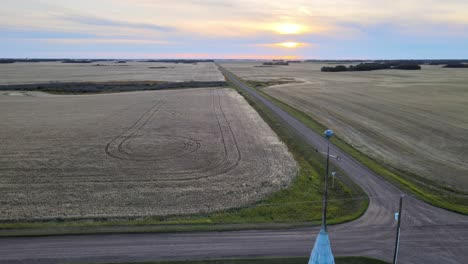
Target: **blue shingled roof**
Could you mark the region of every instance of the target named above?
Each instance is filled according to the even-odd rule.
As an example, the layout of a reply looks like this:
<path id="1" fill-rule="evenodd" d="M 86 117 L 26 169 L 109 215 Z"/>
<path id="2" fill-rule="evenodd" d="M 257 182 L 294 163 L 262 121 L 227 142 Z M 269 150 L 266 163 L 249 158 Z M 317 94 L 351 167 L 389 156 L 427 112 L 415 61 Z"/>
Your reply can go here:
<path id="1" fill-rule="evenodd" d="M 334 259 L 331 248 L 329 237 L 327 231 L 322 227 L 318 235 L 308 263 L 311 264 L 335 264 Z"/>

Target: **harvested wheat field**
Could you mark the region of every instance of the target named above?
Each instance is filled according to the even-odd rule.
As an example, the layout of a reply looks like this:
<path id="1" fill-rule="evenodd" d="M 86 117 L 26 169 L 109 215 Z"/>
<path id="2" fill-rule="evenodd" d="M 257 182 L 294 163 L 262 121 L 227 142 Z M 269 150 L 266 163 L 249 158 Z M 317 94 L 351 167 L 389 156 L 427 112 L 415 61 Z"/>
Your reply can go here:
<path id="1" fill-rule="evenodd" d="M 411 172 L 423 177 L 424 181 L 437 186 L 465 192 L 468 188 L 468 69 L 450 69 L 423 65 L 420 71 L 383 70 L 367 72 L 321 72 L 320 68 L 326 64 L 312 63 L 293 63 L 288 66 L 264 67 L 254 67 L 257 63 L 225 63 L 224 66 L 240 77 L 247 80 L 285 82 L 297 82 L 263 88 L 266 93 L 292 106 L 305 112 L 321 123 L 336 130 L 337 135 L 356 148 L 368 155 L 391 166 Z"/>
<path id="2" fill-rule="evenodd" d="M 187 63 L 171 63 L 130 61 L 126 63 L 117 63 L 109 61 L 104 62 L 84 63 L 39 62 L 35 63 L 30 63 L 18 62 L 10 64 L 0 64 L 0 85 L 9 85 L 54 82 L 94 82 L 117 81 L 143 81 L 184 82 L 194 81 L 197 82 L 224 81 L 224 78 L 217 68 L 214 63 L 209 62 Z"/>
<path id="3" fill-rule="evenodd" d="M 292 156 L 270 128 L 236 91 L 225 88 L 200 88 L 196 89 L 152 91 L 125 93 L 85 95 L 52 95 L 36 92 L 0 91 L 0 142 L 0 219 L 79 218 L 189 214 L 206 212 L 249 205 L 280 189 L 285 188 L 296 174 L 296 164 Z"/>

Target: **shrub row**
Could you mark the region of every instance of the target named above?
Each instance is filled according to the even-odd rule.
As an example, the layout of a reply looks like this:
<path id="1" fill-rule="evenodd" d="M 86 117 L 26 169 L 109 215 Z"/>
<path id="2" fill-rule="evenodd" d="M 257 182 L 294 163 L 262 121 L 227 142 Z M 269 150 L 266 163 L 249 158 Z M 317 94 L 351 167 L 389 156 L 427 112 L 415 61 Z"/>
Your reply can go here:
<path id="1" fill-rule="evenodd" d="M 322 73 L 323 72 L 332 72 L 353 71 L 369 71 L 385 69 L 389 69 L 410 70 L 420 70 L 421 68 L 419 65 L 415 64 L 406 64 L 384 63 L 361 63 L 357 65 L 352 65 L 347 67 L 343 65 L 339 65 L 334 67 L 327 67 L 325 66 L 321 68 Z"/>
<path id="2" fill-rule="evenodd" d="M 442 67 L 446 68 L 468 68 L 468 64 L 458 63 L 450 63 L 452 64 L 448 64 Z"/>
<path id="3" fill-rule="evenodd" d="M 114 92 L 139 91 L 142 90 L 156 90 L 167 89 L 188 88 L 211 87 L 220 87 L 227 86 L 226 81 L 217 81 L 201 82 L 191 81 L 189 82 L 108 82 L 96 83 L 88 82 L 52 83 L 32 84 L 10 85 L 0 85 L 0 90 L 35 91 L 39 91 L 57 93 L 91 93 Z"/>

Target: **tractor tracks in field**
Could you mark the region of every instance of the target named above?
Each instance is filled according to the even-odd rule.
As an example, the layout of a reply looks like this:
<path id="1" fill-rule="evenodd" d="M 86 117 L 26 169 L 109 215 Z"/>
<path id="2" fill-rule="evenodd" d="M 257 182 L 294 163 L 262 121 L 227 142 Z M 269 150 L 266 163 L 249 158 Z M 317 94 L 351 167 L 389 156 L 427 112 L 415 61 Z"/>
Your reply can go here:
<path id="1" fill-rule="evenodd" d="M 105 152 L 110 156 L 117 159 L 125 160 L 129 159 L 117 154 L 118 153 L 122 154 L 122 145 L 128 140 L 137 132 L 141 130 L 152 118 L 161 107 L 166 103 L 166 99 L 161 99 L 163 100 L 159 100 L 154 104 L 128 129 L 112 139 L 105 147 Z M 117 153 L 114 153 L 113 148 L 115 147 L 113 143 L 117 143 Z M 122 139 L 119 141 L 120 137 Z"/>
<path id="2" fill-rule="evenodd" d="M 216 121 L 216 125 L 220 135 L 223 152 L 220 162 L 212 162 L 205 166 L 193 169 L 170 172 L 162 172 L 160 171 L 156 173 L 158 177 L 151 179 L 132 180 L 120 180 L 114 179 L 113 181 L 137 182 L 142 181 L 181 181 L 201 179 L 220 175 L 228 172 L 237 167 L 241 161 L 242 155 L 235 135 L 221 102 L 221 97 L 218 89 L 211 89 L 211 111 Z M 106 144 L 105 151 L 110 157 L 122 160 L 137 162 L 159 162 L 183 158 L 184 156 L 193 155 L 199 151 L 201 147 L 201 140 L 189 137 L 185 137 L 160 133 L 154 133 L 154 136 L 160 137 L 182 139 L 185 141 L 182 148 L 178 150 L 179 153 L 170 153 L 162 157 L 135 155 L 128 149 L 128 142 L 138 134 L 136 133 L 142 133 L 144 128 L 150 123 L 158 112 L 168 101 L 165 97 L 154 104 L 140 117 L 136 121 L 133 125 Z M 159 177 L 164 175 L 187 175 L 187 177 Z M 194 177 L 193 174 L 200 174 Z M 183 151 L 188 149 L 190 151 Z"/>
<path id="3" fill-rule="evenodd" d="M 100 177 L 102 173 L 93 168 L 89 170 L 83 169 L 79 175 L 67 173 L 75 168 L 65 168 L 60 175 L 49 180 L 44 177 L 36 176 L 38 180 L 35 184 L 40 185 L 75 182 L 80 183 L 145 182 L 177 182 L 202 179 L 220 176 L 237 168 L 241 170 L 248 170 L 242 163 L 242 151 L 232 125 L 224 108 L 226 103 L 222 99 L 222 89 L 211 88 L 209 96 L 209 117 L 213 125 L 214 138 L 203 141 L 192 136 L 182 136 L 166 131 L 159 131 L 155 121 L 171 101 L 169 97 L 159 98 L 155 101 L 132 123 L 121 132 L 111 138 L 103 147 L 106 156 L 122 162 L 140 164 L 153 171 L 146 177 Z M 158 169 L 158 162 L 170 162 L 177 165 L 179 159 L 186 167 L 170 171 Z M 204 155 L 204 144 L 214 144 L 219 151 L 218 155 L 210 152 L 210 157 Z M 28 166 L 20 169 L 23 173 L 41 170 L 49 170 L 53 168 L 40 168 Z M 179 144 L 174 147 L 168 147 L 169 152 L 161 151 L 158 144 Z M 198 168 L 195 163 L 191 168 L 188 163 L 201 159 L 208 160 L 203 164 L 199 163 Z M 252 171 L 258 172 L 268 167 L 264 162 Z M 146 145 L 146 139 L 153 140 Z M 164 143 L 157 141 L 159 136 Z M 128 106 L 124 111 L 131 111 Z M 165 164 L 159 164 L 162 169 Z M 152 146 L 156 150 L 152 153 Z M 164 156 L 159 155 L 164 152 Z"/>
<path id="4" fill-rule="evenodd" d="M 181 139 L 183 147 L 182 148 L 171 153 L 167 153 L 166 157 L 160 157 L 149 155 L 136 154 L 131 152 L 131 148 L 128 146 L 129 140 L 136 137 L 137 132 L 141 132 L 142 130 L 162 107 L 168 100 L 164 99 L 159 101 L 154 105 L 128 129 L 108 143 L 105 150 L 108 155 L 115 158 L 123 160 L 142 161 L 161 161 L 179 158 L 179 157 L 191 154 L 199 149 L 201 145 L 198 139 L 189 137 L 179 136 L 161 133 L 154 133 L 154 136 L 162 138 Z M 113 146 L 113 143 L 118 143 L 117 146 Z M 117 150 L 113 153 L 112 149 Z"/>

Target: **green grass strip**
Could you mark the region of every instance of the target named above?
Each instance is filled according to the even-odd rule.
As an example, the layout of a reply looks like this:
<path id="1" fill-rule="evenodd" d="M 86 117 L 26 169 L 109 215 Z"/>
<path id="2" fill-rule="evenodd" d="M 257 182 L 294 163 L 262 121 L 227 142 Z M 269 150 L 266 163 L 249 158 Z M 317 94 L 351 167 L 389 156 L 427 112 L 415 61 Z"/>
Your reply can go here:
<path id="1" fill-rule="evenodd" d="M 289 258 L 266 258 L 244 259 L 222 259 L 204 260 L 182 261 L 170 261 L 148 262 L 143 262 L 133 263 L 129 262 L 123 264 L 306 264 L 310 258 L 302 257 L 291 257 Z M 388 263 L 380 260 L 363 257 L 339 257 L 335 258 L 335 264 L 386 264 Z"/>

